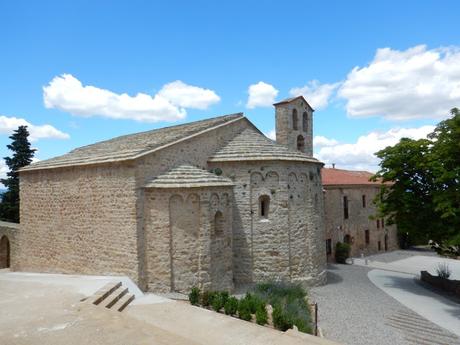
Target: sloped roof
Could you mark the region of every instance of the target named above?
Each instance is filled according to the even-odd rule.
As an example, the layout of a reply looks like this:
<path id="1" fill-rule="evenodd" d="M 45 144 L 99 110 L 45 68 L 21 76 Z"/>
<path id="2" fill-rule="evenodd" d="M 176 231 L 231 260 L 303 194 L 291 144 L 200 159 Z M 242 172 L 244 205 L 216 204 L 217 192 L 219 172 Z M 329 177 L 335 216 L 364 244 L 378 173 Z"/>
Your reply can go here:
<path id="1" fill-rule="evenodd" d="M 379 181 L 370 181 L 370 179 L 374 174 L 370 172 L 364 171 L 359 171 L 345 170 L 333 168 L 324 168 L 321 170 L 322 182 L 324 186 L 333 185 L 373 185 L 377 186 L 382 183 Z"/>
<path id="2" fill-rule="evenodd" d="M 207 160 L 213 162 L 231 161 L 266 160 L 302 161 L 319 162 L 318 160 L 299 151 L 291 150 L 284 146 L 276 143 L 253 128 L 247 128 L 231 140 Z"/>
<path id="3" fill-rule="evenodd" d="M 187 164 L 183 164 L 170 170 L 165 174 L 158 176 L 144 186 L 146 188 L 189 188 L 200 187 L 223 186 L 233 186 L 234 184 L 229 178 L 223 177 L 199 168 Z"/>
<path id="4" fill-rule="evenodd" d="M 61 167 L 120 161 L 134 159 L 179 141 L 184 140 L 216 127 L 228 124 L 234 121 L 244 118 L 242 113 L 227 115 L 180 125 L 172 126 L 134 134 L 122 136 L 75 149 L 64 155 L 34 163 L 19 170 L 24 171 L 55 168 Z"/>
<path id="5" fill-rule="evenodd" d="M 313 112 L 314 110 L 304 97 L 301 95 L 299 95 L 299 96 L 287 98 L 273 104 L 274 106 L 284 104 L 289 103 L 298 99 L 302 99 L 310 108 Z"/>

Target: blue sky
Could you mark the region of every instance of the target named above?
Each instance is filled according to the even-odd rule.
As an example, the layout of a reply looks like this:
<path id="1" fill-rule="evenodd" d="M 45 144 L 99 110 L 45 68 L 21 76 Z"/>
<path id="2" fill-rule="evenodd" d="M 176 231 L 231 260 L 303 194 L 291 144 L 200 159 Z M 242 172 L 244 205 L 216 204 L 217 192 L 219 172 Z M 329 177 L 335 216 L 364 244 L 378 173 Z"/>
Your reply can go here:
<path id="1" fill-rule="evenodd" d="M 459 1 L 263 1 L 162 1 L 4 1 L 0 2 L 0 155 L 9 154 L 5 147 L 12 128 L 25 121 L 30 124 L 38 159 L 43 159 L 62 154 L 76 147 L 119 135 L 242 111 L 266 134 L 274 128 L 273 101 L 301 93 L 316 108 L 314 128 L 316 139 L 315 153 L 323 161 L 347 168 L 375 170 L 377 162 L 372 154 L 375 150 L 395 142 L 402 136 L 421 137 L 431 130 L 432 126 L 447 116 L 450 108 L 460 105 L 460 64 L 458 19 Z"/>

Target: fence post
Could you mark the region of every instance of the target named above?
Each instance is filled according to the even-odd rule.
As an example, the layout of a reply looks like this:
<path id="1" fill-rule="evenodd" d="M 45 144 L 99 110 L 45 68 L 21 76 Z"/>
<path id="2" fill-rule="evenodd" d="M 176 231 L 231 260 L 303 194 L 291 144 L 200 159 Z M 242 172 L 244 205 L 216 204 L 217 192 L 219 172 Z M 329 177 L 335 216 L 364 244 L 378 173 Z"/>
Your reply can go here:
<path id="1" fill-rule="evenodd" d="M 315 336 L 318 336 L 318 303 L 315 303 Z"/>

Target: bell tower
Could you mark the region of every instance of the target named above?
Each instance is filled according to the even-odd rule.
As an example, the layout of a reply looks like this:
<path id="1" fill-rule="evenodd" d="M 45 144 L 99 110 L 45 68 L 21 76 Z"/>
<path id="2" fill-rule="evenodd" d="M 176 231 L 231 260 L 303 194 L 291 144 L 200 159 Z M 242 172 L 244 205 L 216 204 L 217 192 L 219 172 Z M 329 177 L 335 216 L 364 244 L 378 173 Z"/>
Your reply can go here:
<path id="1" fill-rule="evenodd" d="M 277 143 L 288 147 L 293 150 L 298 150 L 310 156 L 313 156 L 313 113 L 314 109 L 310 106 L 303 96 L 300 96 L 286 99 L 274 104 L 276 116 L 276 139 Z"/>

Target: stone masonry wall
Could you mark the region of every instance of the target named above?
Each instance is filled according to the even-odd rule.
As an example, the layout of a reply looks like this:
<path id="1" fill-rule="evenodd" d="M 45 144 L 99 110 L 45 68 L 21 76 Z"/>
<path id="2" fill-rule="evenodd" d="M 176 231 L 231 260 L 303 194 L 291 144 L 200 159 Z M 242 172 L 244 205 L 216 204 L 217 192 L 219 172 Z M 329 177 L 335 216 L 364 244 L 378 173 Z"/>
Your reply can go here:
<path id="1" fill-rule="evenodd" d="M 233 286 L 231 228 L 231 187 L 214 187 L 212 188 L 166 189 L 150 189 L 146 191 L 145 213 L 146 265 L 148 290 L 159 292 L 175 291 L 188 293 L 193 286 L 198 286 L 203 289 L 232 290 Z M 223 231 L 215 238 L 215 220 L 217 211 L 223 216 L 217 229 Z"/>
<path id="2" fill-rule="evenodd" d="M 335 253 L 335 246 L 338 241 L 343 242 L 346 235 L 349 235 L 351 242 L 351 256 L 357 256 L 374 254 L 385 250 L 385 235 L 387 235 L 387 250 L 394 250 L 398 248 L 397 229 L 395 225 L 388 226 L 385 222 L 379 219 L 379 228 L 377 228 L 377 219 L 371 219 L 368 217 L 376 215 L 376 209 L 373 201 L 379 190 L 379 186 L 355 186 L 341 187 L 325 186 L 325 207 L 326 239 L 331 239 L 332 252 L 328 257 L 328 261 L 334 261 Z M 345 195 L 348 199 L 348 219 L 344 219 L 344 211 L 343 198 Z M 366 244 L 365 237 L 365 230 L 369 230 L 369 244 Z M 365 195 L 366 202 L 363 208 L 362 195 Z"/>
<path id="3" fill-rule="evenodd" d="M 212 163 L 210 167 L 218 167 L 223 170 L 223 174 L 236 182 L 234 189 L 235 206 L 233 210 L 233 267 L 236 284 L 241 285 L 272 279 L 280 279 L 298 281 L 305 285 L 313 285 L 325 282 L 324 226 L 320 220 L 323 209 L 319 171 L 320 164 L 288 162 L 263 162 L 232 162 Z M 262 216 L 260 210 L 260 197 L 270 198 L 268 216 Z M 319 195 L 316 204 L 314 195 Z"/>
<path id="4" fill-rule="evenodd" d="M 126 275 L 138 282 L 138 265 L 136 227 L 136 209 L 135 172 L 133 166 L 125 163 L 55 169 L 26 172 L 20 173 L 21 229 L 17 238 L 18 243 L 17 254 L 14 264 L 14 269 L 24 271 L 105 275 Z"/>

